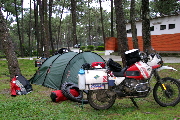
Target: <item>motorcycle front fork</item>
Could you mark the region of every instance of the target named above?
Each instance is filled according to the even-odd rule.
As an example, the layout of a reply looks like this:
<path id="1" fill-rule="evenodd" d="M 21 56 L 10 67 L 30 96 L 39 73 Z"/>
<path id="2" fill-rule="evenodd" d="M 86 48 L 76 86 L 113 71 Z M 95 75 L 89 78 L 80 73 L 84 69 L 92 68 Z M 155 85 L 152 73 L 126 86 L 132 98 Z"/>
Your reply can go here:
<path id="1" fill-rule="evenodd" d="M 165 91 L 167 89 L 161 78 L 156 70 L 154 70 L 154 75 L 157 81 L 157 82 L 161 84 L 161 88 Z"/>

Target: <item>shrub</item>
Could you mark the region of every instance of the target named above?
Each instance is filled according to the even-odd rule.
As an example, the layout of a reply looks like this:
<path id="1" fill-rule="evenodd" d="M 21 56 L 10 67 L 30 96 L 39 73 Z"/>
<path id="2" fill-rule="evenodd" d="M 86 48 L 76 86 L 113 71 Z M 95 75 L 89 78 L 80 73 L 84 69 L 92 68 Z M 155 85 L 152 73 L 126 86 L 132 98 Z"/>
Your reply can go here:
<path id="1" fill-rule="evenodd" d="M 0 58 L 6 58 L 6 56 L 4 55 L 0 55 Z"/>
<path id="2" fill-rule="evenodd" d="M 105 50 L 104 46 L 97 46 L 96 50 L 100 51 L 104 51 Z"/>
<path id="3" fill-rule="evenodd" d="M 80 50 L 84 51 L 84 50 L 86 47 L 85 46 L 81 46 L 80 49 Z"/>
<path id="4" fill-rule="evenodd" d="M 53 51 L 51 50 L 49 50 L 50 54 L 50 55 L 54 55 Z"/>
<path id="5" fill-rule="evenodd" d="M 85 52 L 91 52 L 91 50 L 86 48 L 87 49 L 82 50 Z"/>
<path id="6" fill-rule="evenodd" d="M 87 49 L 91 51 L 95 50 L 94 49 L 94 46 L 93 45 L 89 45 L 88 47 L 87 45 Z"/>
<path id="7" fill-rule="evenodd" d="M 5 58 L 6 57 L 4 53 L 1 51 L 0 52 L 0 58 Z"/>
<path id="8" fill-rule="evenodd" d="M 35 49 L 32 53 L 32 56 L 37 56 L 37 51 Z"/>

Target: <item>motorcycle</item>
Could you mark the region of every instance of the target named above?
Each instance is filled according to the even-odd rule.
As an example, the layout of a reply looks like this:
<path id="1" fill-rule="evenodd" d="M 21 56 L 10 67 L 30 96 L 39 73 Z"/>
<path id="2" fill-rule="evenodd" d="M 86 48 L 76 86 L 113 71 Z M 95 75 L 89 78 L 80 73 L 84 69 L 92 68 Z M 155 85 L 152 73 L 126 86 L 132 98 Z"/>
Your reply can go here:
<path id="1" fill-rule="evenodd" d="M 88 90 L 87 98 L 90 105 L 92 107 L 95 109 L 108 109 L 114 104 L 117 97 L 121 99 L 122 98 L 130 98 L 135 106 L 138 107 L 134 99 L 135 98 L 143 98 L 148 96 L 153 91 L 153 96 L 155 100 L 159 105 L 163 107 L 170 106 L 174 106 L 180 102 L 180 83 L 178 80 L 169 77 L 161 78 L 158 72 L 165 69 L 170 69 L 176 71 L 178 70 L 168 66 L 163 66 L 163 62 L 161 56 L 155 52 L 153 53 L 148 53 L 148 51 L 145 53 L 141 52 L 137 49 L 133 49 L 125 52 L 127 66 L 121 69 L 121 65 L 110 58 L 106 63 L 106 67 L 102 68 L 101 65 L 104 63 L 97 63 L 99 67 L 98 68 L 88 69 L 84 68 L 85 70 L 84 74 L 85 76 L 84 78 L 85 82 L 83 82 L 84 87 L 80 86 L 81 81 L 79 79 L 79 86 L 83 89 Z M 157 80 L 154 82 L 153 76 Z"/>

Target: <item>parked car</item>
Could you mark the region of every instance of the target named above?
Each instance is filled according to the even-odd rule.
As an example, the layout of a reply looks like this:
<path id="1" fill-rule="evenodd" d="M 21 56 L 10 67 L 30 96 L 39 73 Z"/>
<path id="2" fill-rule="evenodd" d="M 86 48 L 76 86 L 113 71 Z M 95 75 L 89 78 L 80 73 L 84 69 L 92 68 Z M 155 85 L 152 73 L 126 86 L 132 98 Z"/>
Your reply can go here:
<path id="1" fill-rule="evenodd" d="M 54 53 L 54 55 L 61 54 L 63 54 L 68 52 L 70 51 L 66 48 L 62 48 L 60 49 Z"/>
<path id="2" fill-rule="evenodd" d="M 74 44 L 74 48 L 80 48 L 81 45 L 80 44 L 76 44 L 75 46 Z"/>
<path id="3" fill-rule="evenodd" d="M 47 58 L 41 57 L 39 57 L 35 62 L 35 67 L 40 67 L 44 62 Z"/>

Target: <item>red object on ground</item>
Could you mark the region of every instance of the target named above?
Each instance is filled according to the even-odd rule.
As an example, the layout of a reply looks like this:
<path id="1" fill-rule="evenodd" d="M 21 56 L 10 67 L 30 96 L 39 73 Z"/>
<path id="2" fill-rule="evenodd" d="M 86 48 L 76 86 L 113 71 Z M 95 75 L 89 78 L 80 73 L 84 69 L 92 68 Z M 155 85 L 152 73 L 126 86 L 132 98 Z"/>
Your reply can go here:
<path id="1" fill-rule="evenodd" d="M 51 94 L 51 98 L 53 102 L 58 102 L 68 100 L 68 98 L 66 98 L 62 92 L 62 90 L 55 90 L 57 91 L 52 91 Z M 74 97 L 78 97 L 79 96 L 79 92 L 74 89 L 70 89 L 70 92 Z"/>
<path id="2" fill-rule="evenodd" d="M 16 82 L 16 77 L 12 78 L 12 79 L 10 83 L 11 89 L 11 93 L 9 93 L 13 96 L 16 96 L 17 95 L 16 90 L 21 90 L 21 88 L 16 85 L 15 80 Z"/>

